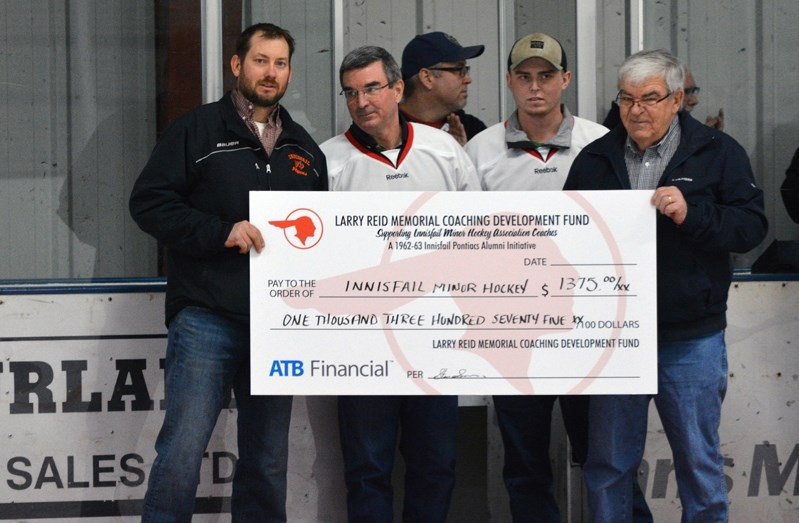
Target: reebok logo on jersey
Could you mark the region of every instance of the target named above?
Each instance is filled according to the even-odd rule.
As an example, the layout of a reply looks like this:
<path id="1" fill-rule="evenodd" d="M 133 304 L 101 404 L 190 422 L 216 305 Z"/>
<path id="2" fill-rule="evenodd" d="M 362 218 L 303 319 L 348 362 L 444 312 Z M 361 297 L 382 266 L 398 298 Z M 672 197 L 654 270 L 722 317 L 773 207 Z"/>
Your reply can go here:
<path id="1" fill-rule="evenodd" d="M 308 176 L 307 169 L 311 164 L 310 160 L 300 155 L 291 152 L 288 156 L 293 162 L 292 171 L 296 174 L 303 176 Z"/>
<path id="2" fill-rule="evenodd" d="M 409 174 L 406 172 L 404 173 L 398 173 L 390 175 L 386 175 L 386 180 L 390 180 L 388 181 L 405 178 L 409 178 Z"/>
<path id="3" fill-rule="evenodd" d="M 559 172 L 557 167 L 545 167 L 543 168 L 535 168 L 534 171 L 535 174 L 540 174 L 555 173 Z"/>

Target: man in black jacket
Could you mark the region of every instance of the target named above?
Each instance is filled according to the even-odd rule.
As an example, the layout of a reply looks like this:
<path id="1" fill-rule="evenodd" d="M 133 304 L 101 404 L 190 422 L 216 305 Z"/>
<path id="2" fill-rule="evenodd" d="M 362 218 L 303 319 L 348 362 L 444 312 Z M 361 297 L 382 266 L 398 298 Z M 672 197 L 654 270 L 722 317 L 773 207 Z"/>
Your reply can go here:
<path id="1" fill-rule="evenodd" d="M 230 64 L 238 86 L 217 102 L 204 105 L 181 117 L 168 127 L 134 186 L 130 200 L 130 211 L 137 224 L 167 248 L 166 322 L 169 330 L 166 358 L 167 405 L 164 422 L 156 442 L 157 456 L 152 466 L 142 516 L 144 522 L 187 521 L 191 519 L 203 455 L 227 395 L 233 390 L 236 398 L 239 459 L 234 477 L 231 507 L 233 521 L 286 522 L 286 476 L 291 398 L 250 395 L 249 280 L 249 250 L 261 251 L 265 243 L 260 231 L 248 221 L 249 190 L 327 190 L 326 158 L 308 134 L 279 104 L 290 80 L 294 40 L 288 32 L 272 24 L 258 24 L 242 32 Z"/>
<path id="2" fill-rule="evenodd" d="M 468 94 L 468 87 L 472 80 L 466 60 L 478 57 L 484 52 L 484 45 L 462 47 L 454 37 L 439 31 L 416 35 L 406 46 L 402 55 L 402 78 L 405 84 L 404 98 L 401 103 L 400 108 L 409 121 L 427 124 L 447 131 L 462 145 L 487 126 L 479 119 L 464 112 Z"/>
<path id="3" fill-rule="evenodd" d="M 628 58 L 620 67 L 618 102 L 622 124 L 584 148 L 573 163 L 564 190 L 608 190 L 631 189 L 652 191 L 651 201 L 657 212 L 658 393 L 653 397 L 672 450 L 684 521 L 728 521 L 727 493 L 718 430 L 727 381 L 727 363 L 724 336 L 728 290 L 732 277 L 729 253 L 750 251 L 764 239 L 767 230 L 762 191 L 755 185 L 751 165 L 743 148 L 728 135 L 699 123 L 680 108 L 683 100 L 684 68 L 676 58 L 665 51 L 642 51 Z M 650 396 L 643 395 L 593 396 L 590 403 L 588 458 L 583 470 L 594 522 L 629 522 L 632 517 L 632 482 L 644 453 Z"/>

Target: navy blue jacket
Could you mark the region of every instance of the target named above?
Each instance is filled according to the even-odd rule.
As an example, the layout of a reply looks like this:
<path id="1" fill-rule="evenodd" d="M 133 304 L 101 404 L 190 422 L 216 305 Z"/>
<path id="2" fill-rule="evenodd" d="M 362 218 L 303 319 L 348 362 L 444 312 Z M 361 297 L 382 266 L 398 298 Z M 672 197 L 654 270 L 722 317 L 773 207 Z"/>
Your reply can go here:
<path id="1" fill-rule="evenodd" d="M 657 186 L 677 186 L 688 204 L 687 218 L 679 227 L 668 217 L 657 213 L 658 336 L 663 341 L 687 340 L 705 335 L 726 328 L 726 303 L 732 276 L 730 252 L 746 252 L 757 246 L 765 237 L 767 228 L 762 191 L 755 184 L 750 162 L 744 149 L 728 135 L 699 123 L 683 110 L 678 116 L 681 129 L 681 141 Z M 574 161 L 563 190 L 614 190 L 631 188 L 624 157 L 624 150 L 627 134 L 622 124 L 607 134 L 585 147 Z"/>
<path id="2" fill-rule="evenodd" d="M 292 120 L 285 108 L 279 108 L 283 128 L 272 155 L 267 155 L 259 140 L 247 127 L 236 111 L 229 92 L 221 100 L 200 107 L 180 117 L 168 127 L 159 140 L 149 160 L 134 185 L 129 204 L 132 216 L 141 229 L 153 236 L 166 248 L 167 272 L 166 322 L 186 306 L 205 307 L 237 321 L 249 321 L 249 256 L 239 253 L 237 248 L 226 248 L 224 244 L 234 224 L 249 219 L 249 190 L 328 190 L 326 158 L 306 130 Z"/>

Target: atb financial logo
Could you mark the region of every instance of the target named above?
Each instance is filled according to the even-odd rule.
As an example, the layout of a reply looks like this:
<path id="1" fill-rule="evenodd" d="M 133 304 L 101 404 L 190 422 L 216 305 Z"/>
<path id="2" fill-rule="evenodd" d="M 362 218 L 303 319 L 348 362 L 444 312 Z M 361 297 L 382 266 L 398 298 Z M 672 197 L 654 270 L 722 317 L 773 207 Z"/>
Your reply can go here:
<path id="1" fill-rule="evenodd" d="M 284 220 L 270 220 L 269 224 L 279 228 L 283 229 L 284 236 L 289 244 L 298 249 L 306 250 L 315 247 L 321 239 L 324 231 L 324 226 L 322 220 L 316 212 L 310 209 L 304 208 L 300 208 L 290 212 Z"/>
<path id="2" fill-rule="evenodd" d="M 301 377 L 304 373 L 303 361 L 299 360 L 273 360 L 269 373 L 269 377 Z"/>

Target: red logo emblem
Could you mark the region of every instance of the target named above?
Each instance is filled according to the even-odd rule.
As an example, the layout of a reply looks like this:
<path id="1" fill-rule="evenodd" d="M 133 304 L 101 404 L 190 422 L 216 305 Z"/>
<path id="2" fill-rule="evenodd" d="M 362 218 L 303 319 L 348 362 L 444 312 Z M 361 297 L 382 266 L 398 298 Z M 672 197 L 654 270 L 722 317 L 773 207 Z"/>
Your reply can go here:
<path id="1" fill-rule="evenodd" d="M 309 249 L 314 247 L 318 244 L 322 237 L 324 228 L 322 220 L 317 213 L 312 210 L 305 208 L 301 208 L 293 211 L 283 220 L 277 220 L 269 221 L 269 224 L 283 229 L 286 240 L 294 247 L 300 249 Z"/>

